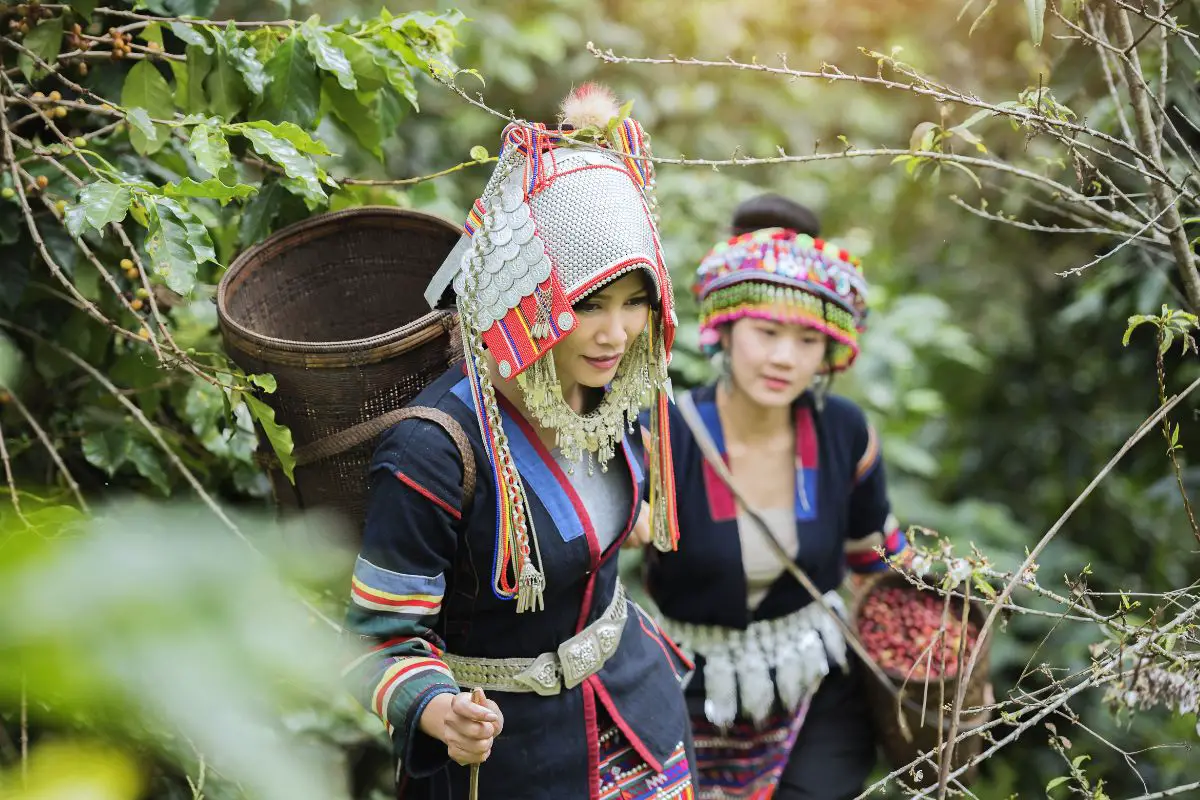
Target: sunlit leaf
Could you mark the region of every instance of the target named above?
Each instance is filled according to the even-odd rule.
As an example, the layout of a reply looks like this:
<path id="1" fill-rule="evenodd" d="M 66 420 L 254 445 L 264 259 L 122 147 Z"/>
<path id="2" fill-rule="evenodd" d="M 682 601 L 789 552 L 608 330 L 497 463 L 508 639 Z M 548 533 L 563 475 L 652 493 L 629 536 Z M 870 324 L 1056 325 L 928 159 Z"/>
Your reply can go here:
<path id="1" fill-rule="evenodd" d="M 232 165 L 232 156 L 224 134 L 220 129 L 209 125 L 198 125 L 192 129 L 189 139 L 188 147 L 199 167 L 215 177 Z"/>
<path id="2" fill-rule="evenodd" d="M 275 393 L 277 389 L 277 382 L 273 374 L 267 373 L 260 373 L 247 376 L 252 383 L 268 393 Z"/>
<path id="3" fill-rule="evenodd" d="M 206 53 L 211 53 L 212 49 L 206 36 L 198 30 L 198 26 L 179 21 L 169 21 L 168 24 L 174 35 L 182 41 L 189 45 L 195 45 L 199 47 Z"/>
<path id="4" fill-rule="evenodd" d="M 112 183 L 105 181 L 99 181 L 87 185 L 81 190 L 78 203 L 67 210 L 67 227 L 74 236 L 82 235 L 84 223 L 97 230 L 102 230 L 107 224 L 123 221 L 132 201 L 132 193 L 127 186 Z"/>
<path id="5" fill-rule="evenodd" d="M 188 213 L 172 198 L 153 198 L 146 241 L 146 248 L 151 257 L 154 272 L 173 291 L 182 295 L 188 295 L 194 288 L 197 269 L 200 263 L 207 261 L 215 261 L 215 252 L 206 229 Z"/>
<path id="6" fill-rule="evenodd" d="M 251 395 L 244 393 L 242 397 L 256 422 L 261 426 L 279 461 L 280 467 L 289 480 L 294 482 L 295 459 L 293 453 L 294 445 L 291 431 L 286 427 L 276 422 L 274 409 Z"/>
<path id="7" fill-rule="evenodd" d="M 280 123 L 275 123 L 262 120 L 253 121 L 239 124 L 236 129 L 240 131 L 249 128 L 266 131 L 274 136 L 289 142 L 300 152 L 312 155 L 331 155 L 332 153 L 324 143 L 293 123 L 288 122 Z"/>
<path id="8" fill-rule="evenodd" d="M 239 36 L 227 36 L 228 53 L 239 70 L 246 85 L 255 96 L 261 97 L 270 81 L 263 64 L 259 59 L 256 49 Z"/>
<path id="9" fill-rule="evenodd" d="M 171 119 L 174 113 L 171 88 L 151 61 L 143 60 L 135 64 L 126 76 L 121 93 L 121 102 L 130 114 L 130 140 L 136 150 L 143 155 L 156 153 L 165 142 L 165 137 L 153 127 L 150 118 Z M 143 109 L 145 116 L 136 113 L 134 109 Z"/>
<path id="10" fill-rule="evenodd" d="M 343 52 L 349 61 L 360 90 L 365 91 L 373 91 L 379 89 L 387 80 L 384 70 L 376 63 L 371 52 L 360 40 L 339 31 L 332 31 L 328 33 L 331 44 Z"/>
<path id="11" fill-rule="evenodd" d="M 168 197 L 183 197 L 213 199 L 219 201 L 222 206 L 234 199 L 244 199 L 256 193 L 256 187 L 246 184 L 227 185 L 217 178 L 211 178 L 201 182 L 197 182 L 190 178 L 185 178 L 178 183 L 168 184 L 163 187 L 163 194 Z"/>
<path id="12" fill-rule="evenodd" d="M 301 152 L 289 141 L 260 128 L 246 127 L 240 131 L 246 137 L 257 152 L 282 168 L 287 176 L 294 180 L 298 191 L 308 200 L 319 203 L 324 202 L 326 198 L 317 167 L 309 157 Z"/>
<path id="13" fill-rule="evenodd" d="M 1043 39 L 1044 27 L 1044 19 L 1046 8 L 1046 4 L 1045 0 L 1025 0 L 1025 2 L 1029 23 L 1031 38 L 1035 45 L 1040 45 Z"/>
<path id="14" fill-rule="evenodd" d="M 354 92 L 358 87 L 352 65 L 345 53 L 334 45 L 327 33 L 319 25 L 319 18 L 312 17 L 301 27 L 301 34 L 305 40 L 309 51 L 318 67 L 334 75 L 342 88 Z"/>

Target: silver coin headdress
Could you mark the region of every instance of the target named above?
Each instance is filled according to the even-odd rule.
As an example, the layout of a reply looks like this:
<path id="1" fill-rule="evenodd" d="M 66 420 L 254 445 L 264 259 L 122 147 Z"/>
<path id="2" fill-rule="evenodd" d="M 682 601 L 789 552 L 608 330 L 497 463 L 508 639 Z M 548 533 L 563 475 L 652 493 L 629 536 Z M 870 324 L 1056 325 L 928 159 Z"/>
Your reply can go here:
<path id="1" fill-rule="evenodd" d="M 524 122 L 506 126 L 497 166 L 466 222 L 466 233 L 430 285 L 425 298 L 436 308 L 452 293 L 459 311 L 467 374 L 499 505 L 493 587 L 498 596 L 516 598 L 518 611 L 541 609 L 545 581 L 527 497 L 502 428 L 501 415 L 485 350 L 494 358 L 500 380 L 518 380 L 529 412 L 541 426 L 554 430 L 564 457 L 606 467 L 627 431 L 634 428 L 639 410 L 649 406 L 651 424 L 643 439 L 647 445 L 649 490 L 655 546 L 670 551 L 678 541 L 667 413 L 669 389 L 667 365 L 676 325 L 672 287 L 663 259 L 655 220 L 654 179 L 648 137 L 636 121 L 621 113 L 608 90 L 590 83 L 573 92 L 563 103 L 563 120 L 557 129 Z M 550 350 L 576 328 L 575 303 L 622 276 L 644 270 L 653 288 L 655 313 L 639 338 L 629 347 L 598 409 L 579 415 L 564 402 Z"/>

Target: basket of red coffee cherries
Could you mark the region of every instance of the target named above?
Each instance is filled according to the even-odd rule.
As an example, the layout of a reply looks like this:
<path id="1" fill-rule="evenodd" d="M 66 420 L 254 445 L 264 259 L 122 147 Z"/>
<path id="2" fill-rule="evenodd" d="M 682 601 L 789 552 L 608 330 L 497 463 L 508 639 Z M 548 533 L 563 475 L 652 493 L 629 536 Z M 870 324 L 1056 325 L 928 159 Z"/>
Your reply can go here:
<path id="1" fill-rule="evenodd" d="M 900 572 L 886 572 L 864 585 L 852 610 L 852 623 L 865 649 L 892 682 L 891 689 L 869 674 L 866 680 L 878 736 L 889 760 L 897 769 L 939 746 L 950 732 L 950 712 L 959 689 L 960 677 L 978 640 L 985 614 L 981 606 L 971 601 L 964 606 L 963 591 L 955 591 L 948 598 L 933 589 L 916 585 Z M 989 711 L 968 712 L 991 703 L 991 688 L 988 678 L 989 641 L 985 643 L 966 687 L 958 734 L 971 732 L 989 720 Z M 956 768 L 981 751 L 983 740 L 977 734 L 957 743 L 952 761 Z M 937 782 L 937 769 L 928 763 L 919 764 L 923 785 Z"/>

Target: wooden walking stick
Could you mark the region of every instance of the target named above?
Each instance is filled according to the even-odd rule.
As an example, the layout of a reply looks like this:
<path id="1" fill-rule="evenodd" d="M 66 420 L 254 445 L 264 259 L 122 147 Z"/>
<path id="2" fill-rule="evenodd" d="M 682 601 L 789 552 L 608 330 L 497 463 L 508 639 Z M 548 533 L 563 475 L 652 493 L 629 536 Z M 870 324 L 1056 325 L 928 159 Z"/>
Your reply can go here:
<path id="1" fill-rule="evenodd" d="M 480 764 L 476 763 L 471 765 L 470 769 L 469 788 L 469 800 L 478 800 L 479 794 L 479 776 Z M 486 698 L 481 687 L 475 687 L 472 693 L 472 701 L 478 705 L 482 705 Z"/>

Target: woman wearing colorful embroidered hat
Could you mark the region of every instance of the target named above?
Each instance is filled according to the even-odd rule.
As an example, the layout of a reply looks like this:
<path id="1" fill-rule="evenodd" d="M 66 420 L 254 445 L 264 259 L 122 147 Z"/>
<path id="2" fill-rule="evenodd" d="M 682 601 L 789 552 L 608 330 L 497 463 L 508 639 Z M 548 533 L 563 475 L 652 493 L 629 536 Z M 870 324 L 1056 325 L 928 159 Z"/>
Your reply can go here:
<path id="1" fill-rule="evenodd" d="M 848 656 L 839 626 L 802 586 L 786 562 L 796 563 L 824 595 L 825 606 L 845 614 L 837 592 L 848 566 L 859 573 L 887 568 L 874 547 L 896 557 L 906 542 L 890 510 L 877 437 L 861 410 L 848 400 L 828 393 L 830 379 L 855 361 L 866 312 L 866 285 L 858 262 L 834 246 L 795 229 L 804 226 L 817 233 L 811 211 L 771 195 L 739 208 L 734 226 L 777 225 L 743 232 L 713 248 L 700 265 L 694 287 L 700 306 L 701 342 L 718 357 L 723 374 L 717 383 L 677 396 L 670 423 L 679 496 L 697 499 L 679 507 L 679 550 L 648 558 L 647 586 L 663 615 L 663 627 L 697 663 L 697 673 L 685 689 L 695 737 L 700 798 L 838 799 L 857 795 L 875 760 L 875 746 L 857 662 Z"/>
<path id="2" fill-rule="evenodd" d="M 373 461 L 369 507 L 347 626 L 372 648 L 346 671 L 361 701 L 386 722 L 394 745 L 400 796 L 411 800 L 543 798 L 692 798 L 690 734 L 680 683 L 691 666 L 618 584 L 616 555 L 645 497 L 655 499 L 655 544 L 669 550 L 676 539 L 669 444 L 656 438 L 646 470 L 640 437 L 627 435 L 646 404 L 665 432 L 667 358 L 675 327 L 672 292 L 653 217 L 653 183 L 645 134 L 633 119 L 621 119 L 608 90 L 588 85 L 567 98 L 561 128 L 515 123 L 506 129 L 499 163 L 467 222 L 468 232 L 426 294 L 435 306 L 450 296 L 457 302 L 466 357 L 413 401 L 428 418 L 402 421 L 382 436 Z"/>

